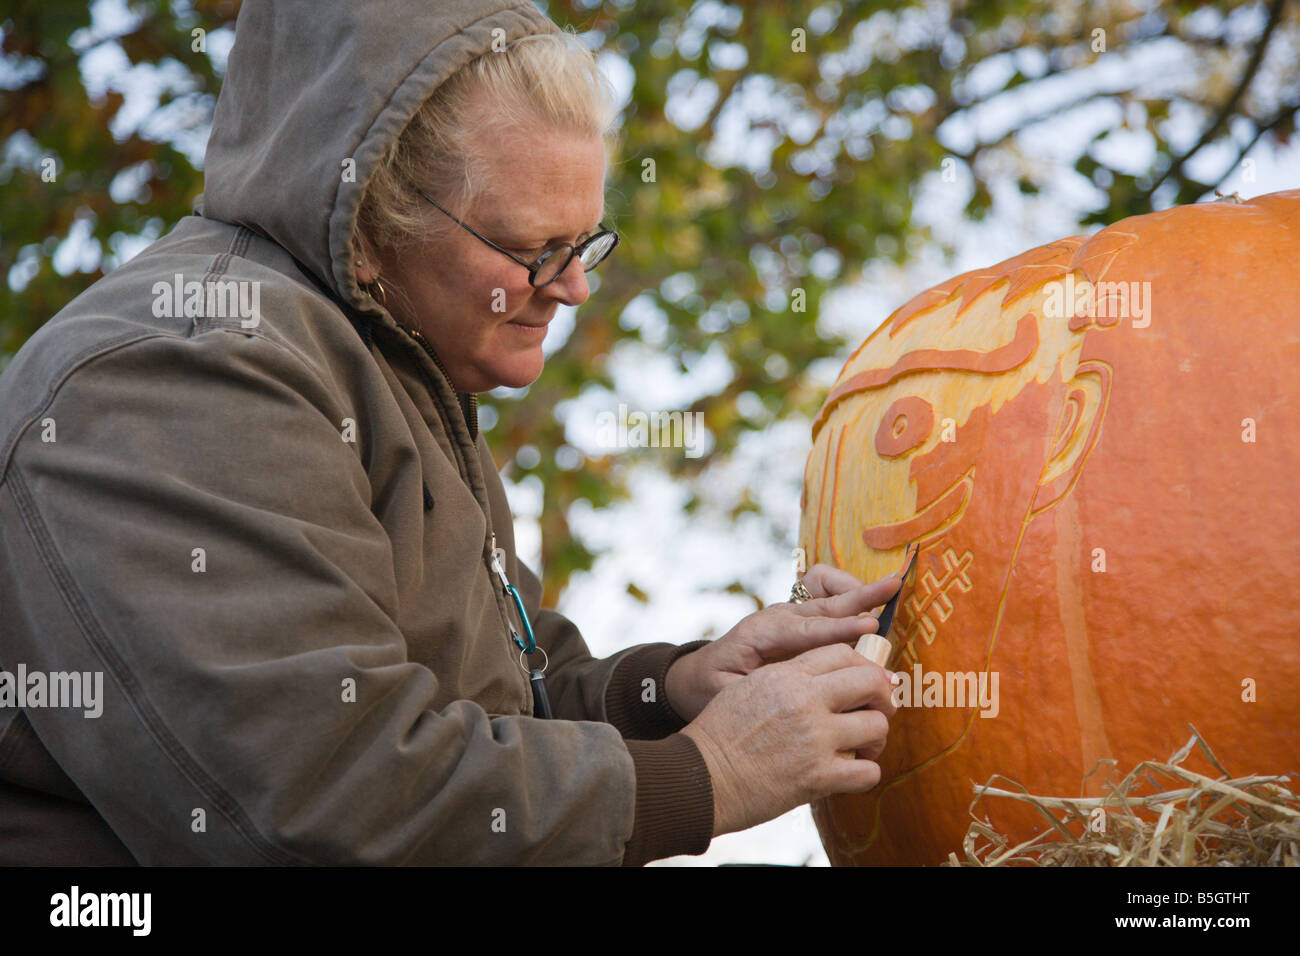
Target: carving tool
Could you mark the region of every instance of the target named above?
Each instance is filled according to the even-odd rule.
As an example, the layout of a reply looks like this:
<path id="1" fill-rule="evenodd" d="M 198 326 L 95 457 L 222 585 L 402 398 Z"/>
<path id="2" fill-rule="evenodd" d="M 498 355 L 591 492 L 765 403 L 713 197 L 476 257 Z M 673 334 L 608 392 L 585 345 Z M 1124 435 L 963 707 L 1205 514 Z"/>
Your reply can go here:
<path id="1" fill-rule="evenodd" d="M 905 548 L 905 557 L 910 553 L 905 565 L 898 591 L 885 605 L 878 619 L 878 628 L 875 633 L 863 635 L 856 646 L 856 651 L 883 668 L 893 653 L 893 645 L 888 638 L 901 596 L 913 569 L 920 550 L 919 543 L 915 551 L 911 551 L 911 542 Z"/>
<path id="2" fill-rule="evenodd" d="M 905 564 L 898 591 L 886 603 L 879 616 L 877 632 L 863 635 L 860 639 L 855 649 L 858 653 L 884 668 L 893 653 L 893 645 L 888 638 L 902 593 L 914 566 L 920 548 L 919 542 L 916 551 L 912 552 Z M 840 751 L 840 756 L 851 759 L 856 759 L 856 751 Z M 905 557 L 911 549 L 910 541 L 905 547 Z"/>

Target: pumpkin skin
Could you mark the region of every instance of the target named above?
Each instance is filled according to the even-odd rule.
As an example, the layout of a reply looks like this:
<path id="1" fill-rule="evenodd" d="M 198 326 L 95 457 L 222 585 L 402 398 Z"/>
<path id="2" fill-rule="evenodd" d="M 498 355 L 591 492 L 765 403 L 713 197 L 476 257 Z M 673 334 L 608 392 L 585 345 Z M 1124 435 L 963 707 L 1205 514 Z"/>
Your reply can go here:
<path id="1" fill-rule="evenodd" d="M 902 568 L 906 542 L 921 542 L 915 570 L 903 591 L 892 635 L 895 671 L 998 673 L 997 708 L 973 706 L 900 706 L 881 759 L 882 783 L 868 793 L 837 796 L 812 805 L 822 842 L 835 865 L 930 865 L 961 851 L 975 785 L 1001 773 L 1043 796 L 1104 796 L 1105 765 L 1081 784 L 1103 757 L 1116 759 L 1120 775 L 1144 759 L 1164 760 L 1186 743 L 1193 723 L 1231 773 L 1279 773 L 1300 768 L 1300 285 L 1300 189 L 1240 202 L 1209 202 L 1126 219 L 1091 236 L 1066 238 L 931 288 L 899 309 L 851 356 L 817 417 L 804 481 L 800 543 L 808 562 L 834 564 L 869 582 Z M 1043 817 L 1014 801 L 986 799 L 976 810 L 1015 844 L 1044 829 Z M 1120 289 L 1148 293 L 1121 304 Z"/>

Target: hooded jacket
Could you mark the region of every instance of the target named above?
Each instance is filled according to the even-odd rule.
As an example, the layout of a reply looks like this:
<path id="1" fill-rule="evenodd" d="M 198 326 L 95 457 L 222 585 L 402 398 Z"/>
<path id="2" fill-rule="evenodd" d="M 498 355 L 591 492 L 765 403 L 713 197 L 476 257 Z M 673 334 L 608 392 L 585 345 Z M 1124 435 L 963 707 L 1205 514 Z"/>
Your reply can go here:
<path id="1" fill-rule="evenodd" d="M 89 864 L 629 864 L 706 849 L 714 826 L 709 772 L 663 692 L 668 665 L 701 643 L 643 645 L 597 661 L 570 620 L 540 605 L 540 581 L 516 556 L 505 491 L 477 422 L 477 396 L 457 392 L 430 347 L 359 290 L 348 248 L 369 171 L 435 87 L 495 41 L 558 29 L 527 0 L 393 1 L 355 4 L 244 0 L 206 155 L 204 195 L 195 215 L 85 292 L 36 332 L 0 377 L 0 666 L 10 673 L 0 684 L 0 863 Z M 494 539 L 550 663 L 546 673 L 555 720 L 537 719 L 491 558 Z"/>

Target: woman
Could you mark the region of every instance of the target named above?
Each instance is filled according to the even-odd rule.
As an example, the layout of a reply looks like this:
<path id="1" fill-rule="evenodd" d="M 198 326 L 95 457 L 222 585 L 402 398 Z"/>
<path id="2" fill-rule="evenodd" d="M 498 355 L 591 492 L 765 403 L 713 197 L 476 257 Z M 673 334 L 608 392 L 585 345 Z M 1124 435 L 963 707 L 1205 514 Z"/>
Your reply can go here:
<path id="1" fill-rule="evenodd" d="M 40 674 L 104 674 L 100 716 L 34 701 L 0 712 L 0 863 L 637 863 L 706 849 L 711 836 L 767 820 L 812 798 L 874 786 L 891 708 L 887 675 L 847 646 L 876 625 L 867 613 L 897 589 L 896 576 L 870 586 L 820 565 L 804 578 L 813 599 L 752 614 L 717 642 L 645 645 L 596 661 L 571 621 L 540 606 L 540 582 L 516 557 L 507 499 L 477 423 L 475 392 L 533 382 L 542 368 L 541 340 L 557 306 L 587 299 L 587 275 L 616 244 L 601 224 L 609 98 L 590 55 L 525 1 L 340 5 L 245 0 L 210 138 L 202 210 L 75 301 L 34 335 L 0 378 L 0 600 L 0 663 Z"/>

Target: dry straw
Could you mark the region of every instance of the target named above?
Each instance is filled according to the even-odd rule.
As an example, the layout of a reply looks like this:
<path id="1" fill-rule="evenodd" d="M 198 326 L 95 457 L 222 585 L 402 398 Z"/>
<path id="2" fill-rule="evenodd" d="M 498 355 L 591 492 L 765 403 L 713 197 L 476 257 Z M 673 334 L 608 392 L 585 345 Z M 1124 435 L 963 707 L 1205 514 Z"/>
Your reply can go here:
<path id="1" fill-rule="evenodd" d="M 984 786 L 975 786 L 971 812 L 973 820 L 963 841 L 964 861 L 951 852 L 946 866 L 1300 866 L 1300 797 L 1287 786 L 1288 775 L 1230 777 L 1194 726 L 1191 739 L 1166 762 L 1143 761 L 1101 798 L 1067 798 L 1032 795 L 1017 782 L 996 774 Z M 1035 837 L 1016 845 L 975 814 L 976 805 L 985 798 L 1016 800 L 1035 808 L 1050 825 Z M 1181 766 L 1196 745 L 1221 777 L 1211 778 Z"/>

